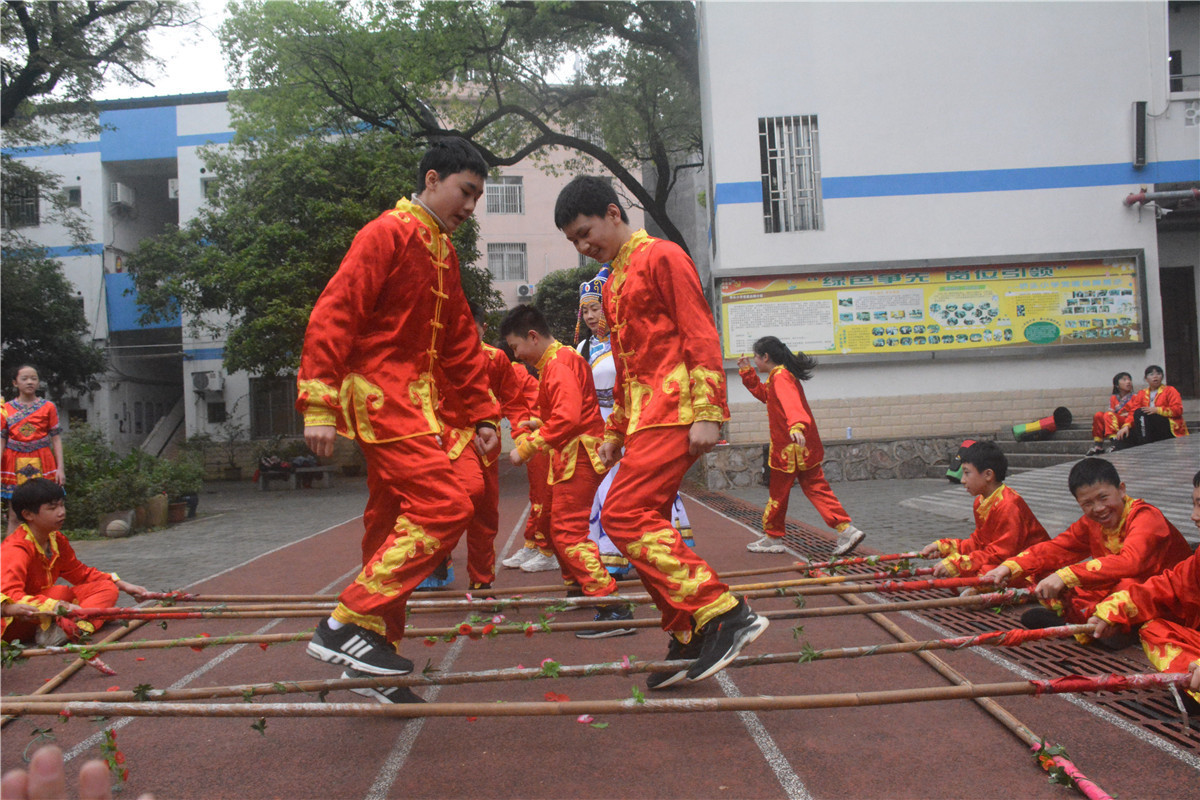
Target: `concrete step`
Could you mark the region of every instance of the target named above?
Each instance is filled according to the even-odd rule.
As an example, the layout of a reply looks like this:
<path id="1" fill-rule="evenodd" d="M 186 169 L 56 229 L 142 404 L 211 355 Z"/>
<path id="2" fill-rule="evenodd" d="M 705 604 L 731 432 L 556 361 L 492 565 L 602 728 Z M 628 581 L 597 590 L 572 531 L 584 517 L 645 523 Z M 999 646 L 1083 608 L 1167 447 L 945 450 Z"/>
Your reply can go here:
<path id="1" fill-rule="evenodd" d="M 1085 439 L 1060 439 L 1056 437 L 1051 440 L 1035 442 L 1007 442 L 999 444 L 1007 456 L 1011 457 L 1018 454 L 1074 454 L 1078 457 L 1082 457 L 1092 444 L 1090 436 Z"/>
<path id="2" fill-rule="evenodd" d="M 1007 458 L 1010 468 L 1027 468 L 1034 469 L 1052 466 L 1059 464 L 1077 461 L 1084 456 L 1080 453 L 1021 453 L 1008 455 Z"/>

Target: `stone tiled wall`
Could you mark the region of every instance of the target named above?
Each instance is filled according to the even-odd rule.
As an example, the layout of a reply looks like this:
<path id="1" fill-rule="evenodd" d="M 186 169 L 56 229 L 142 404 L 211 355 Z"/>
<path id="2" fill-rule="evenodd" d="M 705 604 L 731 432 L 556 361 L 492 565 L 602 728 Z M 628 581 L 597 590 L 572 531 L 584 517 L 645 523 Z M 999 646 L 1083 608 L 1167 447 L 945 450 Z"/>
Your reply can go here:
<path id="1" fill-rule="evenodd" d="M 1077 390 L 1031 390 L 994 394 L 939 394 L 932 390 L 929 394 L 891 397 L 855 398 L 810 401 L 825 447 L 845 442 L 846 427 L 852 428 L 852 440 L 867 440 L 935 437 L 958 434 L 965 430 L 998 431 L 1047 416 L 1058 406 L 1065 406 L 1073 412 L 1076 426 L 1089 426 L 1093 412 L 1107 408 L 1109 392 L 1091 387 Z M 731 444 L 760 443 L 768 441 L 768 424 L 765 404 L 754 402 L 731 405 L 731 419 L 725 427 L 725 437 Z"/>

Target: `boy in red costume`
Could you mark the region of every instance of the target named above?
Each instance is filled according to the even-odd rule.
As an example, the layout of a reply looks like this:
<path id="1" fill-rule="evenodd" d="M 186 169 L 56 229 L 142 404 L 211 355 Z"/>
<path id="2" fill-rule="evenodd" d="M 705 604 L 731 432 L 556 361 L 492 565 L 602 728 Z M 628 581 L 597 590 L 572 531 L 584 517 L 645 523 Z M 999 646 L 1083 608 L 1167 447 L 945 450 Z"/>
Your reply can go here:
<path id="1" fill-rule="evenodd" d="M 1141 582 L 1177 564 L 1191 554 L 1191 548 L 1177 529 L 1152 505 L 1128 496 L 1115 468 L 1105 459 L 1090 457 L 1075 464 L 1068 476 L 1068 486 L 1085 515 L 1053 539 L 1033 546 L 984 574 L 981 579 L 1003 585 L 1011 578 L 1036 579 L 1035 593 L 1046 608 L 1034 608 L 1023 614 L 1022 623 L 1033 629 L 1062 624 L 1061 616 L 1071 623 L 1083 623 L 1090 617 L 1097 603 L 1113 592 Z"/>
<path id="2" fill-rule="evenodd" d="M 1189 432 L 1183 417 L 1182 399 L 1178 390 L 1164 383 L 1163 367 L 1152 365 L 1146 368 L 1144 376 L 1148 386 L 1135 394 L 1128 406 L 1128 415 L 1120 432 L 1123 436 L 1132 427 L 1132 440 L 1135 445 L 1156 441 L 1167 438 L 1187 436 Z"/>
<path id="3" fill-rule="evenodd" d="M 475 506 L 475 515 L 466 529 L 470 589 L 474 591 L 490 589 L 495 578 L 495 557 L 494 544 L 499 525 L 499 453 L 479 456 L 482 484 L 482 494 Z M 533 406 L 527 402 L 522 384 L 504 351 L 484 342 L 483 351 L 487 359 L 487 374 L 489 390 L 499 403 L 502 415 L 508 420 L 514 441 L 524 437 L 528 432 L 527 423 L 533 415 Z M 486 330 L 483 308 L 471 302 L 471 312 L 481 341 Z"/>
<path id="4" fill-rule="evenodd" d="M 363 228 L 314 307 L 306 333 L 298 379 L 298 407 L 305 416 L 305 440 L 317 456 L 331 456 L 336 435 L 357 438 L 367 463 L 369 498 L 364 515 L 363 570 L 341 594 L 332 616 L 319 624 L 307 652 L 315 658 L 370 674 L 407 674 L 413 665 L 395 650 L 403 635 L 406 603 L 412 592 L 450 553 L 471 518 L 472 504 L 455 479 L 449 458 L 437 441 L 439 392 L 454 391 L 461 402 L 466 423 L 475 427 L 475 446 L 484 454 L 499 444 L 495 423 L 500 409 L 488 391 L 485 357 L 461 287 L 458 259 L 448 236 L 471 215 L 483 189 L 488 166 L 466 141 L 450 137 L 437 141 L 420 161 L 417 193 Z"/>
<path id="5" fill-rule="evenodd" d="M 539 451 L 532 455 L 526 465 L 529 488 L 530 509 L 524 532 L 524 546 L 503 561 L 502 565 L 507 568 L 533 572 L 557 569 L 558 563 L 548 538 L 549 530 L 550 486 L 548 482 L 549 458 L 545 452 Z M 526 402 L 530 409 L 536 411 L 538 399 L 538 381 L 524 364 L 513 360 L 511 365 Z M 514 432 L 517 441 L 530 433 L 526 428 L 523 432 Z"/>
<path id="6" fill-rule="evenodd" d="M 661 612 L 663 628 L 671 634 L 667 659 L 690 659 L 691 665 L 674 673 L 654 673 L 647 681 L 648 688 L 665 688 L 685 678 L 698 682 L 721 670 L 766 629 L 769 620 L 753 613 L 745 601 L 733 596 L 712 568 L 684 544 L 668 513 L 686 470 L 718 441 L 721 423 L 728 418 L 725 379 L 718 335 L 692 262 L 679 246 L 633 230 L 611 184 L 603 178 L 581 175 L 562 189 L 556 203 L 555 224 L 582 255 L 612 267 L 601 296 L 617 369 L 613 411 L 608 418 L 600 454 L 606 465 L 622 463 L 602 513 L 602 523 L 611 540 L 630 561 Z"/>
<path id="7" fill-rule="evenodd" d="M 551 487 L 550 516 L 550 539 L 570 590 L 580 589 L 586 596 L 606 596 L 616 591 L 616 583 L 601 562 L 598 546 L 588 537 L 591 503 L 605 468 L 597 452 L 604 431 L 589 364 L 572 348 L 561 345 L 552 335 L 543 315 L 534 306 L 519 306 L 510 310 L 501 324 L 500 332 L 518 359 L 535 366 L 540 374 L 536 430 L 521 439 L 509 455 L 514 466 L 524 463 L 537 451 L 549 452 L 549 482 Z M 596 617 L 597 621 L 631 620 L 633 612 L 620 604 L 600 605 Z M 634 632 L 631 628 L 608 631 L 584 631 L 579 638 L 596 638 Z"/>
<path id="8" fill-rule="evenodd" d="M 116 604 L 120 590 L 140 600 L 147 589 L 122 580 L 114 573 L 104 572 L 79 562 L 67 539 L 59 530 L 66 516 L 64 489 L 57 483 L 45 478 L 33 478 L 16 487 L 12 496 L 12 509 L 22 524 L 0 544 L 2 575 L 0 582 L 0 603 L 6 609 L 0 627 L 5 641 L 34 639 L 41 646 L 57 646 L 74 637 L 76 628 L 90 634 L 97 627 L 86 619 L 73 623 L 63 617 L 56 622 L 49 612 L 68 612 L 90 608 L 109 608 Z M 28 615 L 29 607 L 48 614 L 38 617 Z M 57 584 L 60 577 L 72 585 Z"/>
<path id="9" fill-rule="evenodd" d="M 1153 665 L 1162 672 L 1190 672 L 1189 691 L 1193 713 L 1200 713 L 1200 555 L 1194 553 L 1173 568 L 1151 578 L 1143 583 L 1130 586 L 1113 594 L 1098 604 L 1088 623 L 1093 625 L 1096 638 L 1107 637 L 1118 631 L 1136 628 L 1146 654 Z M 1193 477 L 1191 521 L 1200 529 L 1200 470 Z"/>
<path id="10" fill-rule="evenodd" d="M 944 538 L 927 545 L 920 553 L 925 558 L 942 557 L 934 569 L 934 577 L 971 577 L 986 571 L 1036 544 L 1051 538 L 1020 495 L 1003 483 L 1007 473 L 1007 460 L 999 445 L 992 441 L 981 441 L 971 444 L 962 454 L 962 484 L 975 499 L 973 509 L 976 527 L 967 539 Z"/>

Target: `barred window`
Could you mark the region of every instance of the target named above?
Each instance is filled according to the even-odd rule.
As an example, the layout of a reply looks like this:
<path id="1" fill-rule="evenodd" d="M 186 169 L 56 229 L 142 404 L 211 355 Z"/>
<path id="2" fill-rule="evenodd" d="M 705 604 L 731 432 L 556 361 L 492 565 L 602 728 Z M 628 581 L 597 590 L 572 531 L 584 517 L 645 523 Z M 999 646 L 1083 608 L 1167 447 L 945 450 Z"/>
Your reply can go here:
<path id="1" fill-rule="evenodd" d="M 498 179 L 486 181 L 486 209 L 487 213 L 504 214 L 524 214 L 523 178 L 519 176 L 502 176 Z"/>
<path id="2" fill-rule="evenodd" d="M 488 268 L 494 280 L 527 282 L 527 249 L 525 243 L 499 243 L 487 245 Z"/>
<path id="3" fill-rule="evenodd" d="M 15 228 L 31 226 L 36 226 L 40 225 L 39 204 L 39 187 L 36 183 L 20 180 L 13 183 L 4 194 L 3 203 L 3 227 L 8 228 Z"/>
<path id="4" fill-rule="evenodd" d="M 250 430 L 251 438 L 256 439 L 268 438 L 276 436 L 300 436 L 303 432 L 303 418 L 295 406 L 297 395 L 297 384 L 294 376 L 288 377 L 258 377 L 250 379 L 250 391 L 251 411 Z"/>
<path id="5" fill-rule="evenodd" d="M 823 229 L 823 220 L 819 155 L 817 115 L 759 118 L 759 128 L 764 224 L 766 233 Z"/>

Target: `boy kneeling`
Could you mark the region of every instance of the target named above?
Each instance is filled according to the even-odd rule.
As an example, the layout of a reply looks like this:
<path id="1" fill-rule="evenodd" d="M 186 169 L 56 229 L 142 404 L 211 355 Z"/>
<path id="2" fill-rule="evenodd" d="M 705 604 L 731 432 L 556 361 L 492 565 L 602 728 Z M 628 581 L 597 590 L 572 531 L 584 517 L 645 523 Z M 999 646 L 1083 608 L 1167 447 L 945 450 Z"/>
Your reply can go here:
<path id="1" fill-rule="evenodd" d="M 1191 555 L 1191 548 L 1177 529 L 1153 505 L 1127 496 L 1114 465 L 1100 458 L 1084 458 L 1073 467 L 1068 478 L 1068 485 L 1084 515 L 1057 537 L 1032 547 L 986 573 L 981 578 L 1005 585 L 1011 577 L 1036 581 L 1035 593 L 1045 608 L 1034 608 L 1023 614 L 1022 623 L 1032 629 L 1062 624 L 1061 616 L 1071 623 L 1085 623 L 1099 602 L 1111 593 L 1143 581 L 1175 565 Z"/>
<path id="2" fill-rule="evenodd" d="M 0 546 L 0 560 L 3 564 L 0 582 L 0 602 L 35 607 L 45 615 L 39 617 L 3 617 L 3 639 L 29 641 L 31 635 L 40 646 L 57 646 L 72 638 L 75 628 L 91 634 L 98 626 L 86 620 L 53 619 L 52 612 L 66 613 L 91 608 L 106 608 L 114 606 L 121 590 L 140 600 L 147 592 L 146 588 L 123 581 L 114 573 L 102 572 L 79 561 L 67 539 L 59 530 L 66 516 L 64 489 L 54 481 L 37 477 L 14 489 L 11 505 L 21 524 Z M 73 585 L 57 585 L 59 577 Z"/>

